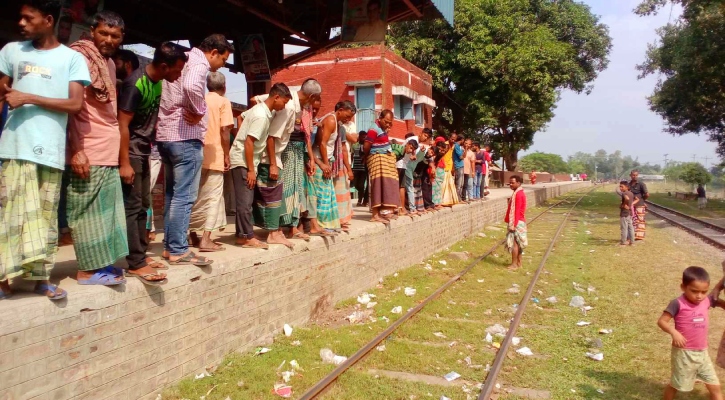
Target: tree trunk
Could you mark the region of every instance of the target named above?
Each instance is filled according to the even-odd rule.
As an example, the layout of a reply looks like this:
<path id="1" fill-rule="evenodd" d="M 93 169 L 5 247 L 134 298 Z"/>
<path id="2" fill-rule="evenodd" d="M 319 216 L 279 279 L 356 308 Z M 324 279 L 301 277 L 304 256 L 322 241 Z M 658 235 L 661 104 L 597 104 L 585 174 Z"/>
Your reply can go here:
<path id="1" fill-rule="evenodd" d="M 512 172 L 516 171 L 516 169 L 518 165 L 518 151 L 514 150 L 515 151 L 508 150 L 503 156 L 505 163 L 506 170 Z"/>

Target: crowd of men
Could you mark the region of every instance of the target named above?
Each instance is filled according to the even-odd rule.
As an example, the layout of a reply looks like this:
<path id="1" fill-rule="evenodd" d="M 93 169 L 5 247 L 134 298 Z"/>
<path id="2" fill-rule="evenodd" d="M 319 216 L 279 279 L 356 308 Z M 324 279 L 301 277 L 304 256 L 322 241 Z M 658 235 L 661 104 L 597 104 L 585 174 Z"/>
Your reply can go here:
<path id="1" fill-rule="evenodd" d="M 249 109 L 234 120 L 224 77 L 219 71 L 234 49 L 222 34 L 213 34 L 187 52 L 169 41 L 156 47 L 152 62 L 142 67 L 134 53 L 121 49 L 125 28 L 123 18 L 109 10 L 94 15 L 89 36 L 64 47 L 54 33 L 61 2 L 50 0 L 26 0 L 21 10 L 19 26 L 26 41 L 8 43 L 0 52 L 0 108 L 9 109 L 0 133 L 0 190 L 2 206 L 0 229 L 0 298 L 12 296 L 9 279 L 17 276 L 36 281 L 35 292 L 57 301 L 68 293 L 49 282 L 49 271 L 55 263 L 60 226 L 69 230 L 78 264 L 78 284 L 111 286 L 123 284 L 129 276 L 152 286 L 165 285 L 168 266 L 192 264 L 203 268 L 214 261 L 191 250 L 195 246 L 201 254 L 225 250 L 211 235 L 227 226 L 224 198 L 225 172 L 231 177 L 234 199 L 236 244 L 244 248 L 267 249 L 271 243 L 293 248 L 292 239 L 310 240 L 310 236 L 332 236 L 349 230 L 353 212 L 352 193 L 357 193 L 358 205 L 370 207 L 375 222 L 388 223 L 399 216 L 432 212 L 462 201 L 477 201 L 487 194 L 491 150 L 455 134 L 434 139 L 430 129 L 408 134 L 404 142 L 388 137 L 394 113 L 384 109 L 369 131 L 347 132 L 357 108 L 351 101 L 340 101 L 330 113 L 318 118 L 322 88 L 316 79 L 306 79 L 296 92 L 283 83 L 275 83 L 268 94 L 252 97 Z M 165 200 L 162 262 L 147 254 L 154 230 L 150 192 L 163 166 Z M 255 236 L 255 225 L 269 232 L 264 240 Z M 113 267 L 124 256 L 129 269 Z"/>

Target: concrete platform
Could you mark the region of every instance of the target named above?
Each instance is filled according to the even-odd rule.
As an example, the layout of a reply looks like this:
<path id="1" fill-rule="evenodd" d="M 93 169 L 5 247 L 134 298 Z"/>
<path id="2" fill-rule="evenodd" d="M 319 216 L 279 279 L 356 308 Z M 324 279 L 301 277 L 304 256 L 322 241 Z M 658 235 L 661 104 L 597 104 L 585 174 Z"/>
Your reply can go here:
<path id="1" fill-rule="evenodd" d="M 433 214 L 393 221 L 389 227 L 369 221 L 368 209 L 356 208 L 350 233 L 331 238 L 313 237 L 311 241 L 294 240 L 294 250 L 275 244 L 268 250 L 244 249 L 234 246 L 233 224 L 219 238 L 228 250 L 206 254 L 215 260 L 211 267 L 177 266 L 168 271 L 169 283 L 155 289 L 133 279 L 121 287 L 80 286 L 75 281 L 76 268 L 72 246 L 61 247 L 51 279 L 69 292 L 68 299 L 53 303 L 40 296 L 20 292 L 32 288 L 32 283 L 15 280 L 16 296 L 0 302 L 0 400 L 19 399 L 153 399 L 161 388 L 220 360 L 230 352 L 246 349 L 268 340 L 287 323 L 297 327 L 342 300 L 374 286 L 380 278 L 416 263 L 490 224 L 502 221 L 510 189 L 494 189 L 488 201 L 457 205 Z M 591 184 L 585 181 L 525 185 L 529 206 Z M 159 257 L 162 250 L 159 237 L 149 251 Z"/>

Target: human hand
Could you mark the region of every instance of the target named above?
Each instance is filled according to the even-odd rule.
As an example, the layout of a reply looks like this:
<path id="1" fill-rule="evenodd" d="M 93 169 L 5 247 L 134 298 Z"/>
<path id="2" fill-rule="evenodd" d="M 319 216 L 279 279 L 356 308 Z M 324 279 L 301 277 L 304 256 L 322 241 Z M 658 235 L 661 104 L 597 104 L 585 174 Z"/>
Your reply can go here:
<path id="1" fill-rule="evenodd" d="M 352 171 L 348 171 L 348 177 L 351 182 L 354 181 L 354 173 Z"/>
<path id="2" fill-rule="evenodd" d="M 308 176 L 313 176 L 315 173 L 316 169 L 316 165 L 314 161 L 313 160 L 309 160 L 307 164 L 306 162 L 306 170 Z"/>
<path id="3" fill-rule="evenodd" d="M 230 157 L 229 155 L 225 155 L 224 158 L 224 172 L 228 172 L 231 168 L 231 164 Z"/>
<path id="4" fill-rule="evenodd" d="M 132 185 L 134 181 L 135 172 L 129 163 L 121 163 L 119 169 L 119 174 L 122 182 L 128 185 Z"/>
<path id="5" fill-rule="evenodd" d="M 274 181 L 278 180 L 279 176 L 279 168 L 275 165 L 270 165 L 269 174 L 269 179 Z"/>
<path id="6" fill-rule="evenodd" d="M 90 165 L 89 161 L 83 150 L 77 152 L 72 156 L 71 161 L 71 167 L 72 171 L 82 179 L 89 179 L 90 175 Z"/>
<path id="7" fill-rule="evenodd" d="M 7 102 L 10 109 L 14 109 L 22 106 L 26 104 L 29 104 L 29 100 L 32 95 L 12 89 L 6 85 L 3 85 L 6 91 L 5 95 L 0 98 L 0 101 L 4 101 Z"/>
<path id="8" fill-rule="evenodd" d="M 319 167 L 322 169 L 323 175 L 324 178 L 329 179 L 332 177 L 332 170 L 329 164 L 323 163 L 323 165 Z"/>
<path id="9" fill-rule="evenodd" d="M 687 345 L 687 341 L 681 333 L 677 331 L 675 331 L 671 334 L 672 338 L 672 345 L 675 347 L 679 348 L 683 348 Z"/>
<path id="10" fill-rule="evenodd" d="M 256 174 L 254 170 L 249 170 L 247 173 L 247 187 L 250 189 L 254 189 L 254 188 L 256 184 Z"/>
<path id="11" fill-rule="evenodd" d="M 183 115 L 184 120 L 189 124 L 192 125 L 196 125 L 202 120 L 203 116 L 203 115 L 194 114 L 194 113 L 187 111 L 189 110 L 184 110 Z"/>

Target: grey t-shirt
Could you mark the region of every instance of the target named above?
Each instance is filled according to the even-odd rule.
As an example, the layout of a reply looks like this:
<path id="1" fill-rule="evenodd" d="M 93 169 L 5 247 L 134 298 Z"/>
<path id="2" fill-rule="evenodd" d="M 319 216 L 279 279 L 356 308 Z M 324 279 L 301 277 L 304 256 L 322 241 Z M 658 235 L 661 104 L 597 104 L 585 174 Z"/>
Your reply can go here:
<path id="1" fill-rule="evenodd" d="M 631 191 L 626 191 L 621 193 L 622 200 L 620 208 L 620 217 L 627 217 L 631 216 L 631 207 L 634 200 L 634 196 Z"/>

